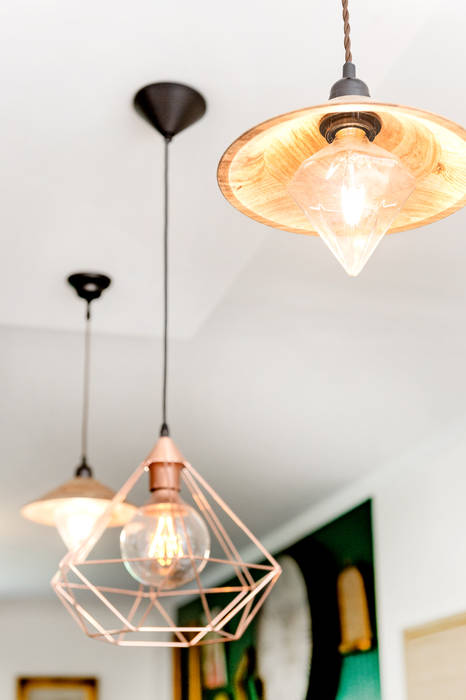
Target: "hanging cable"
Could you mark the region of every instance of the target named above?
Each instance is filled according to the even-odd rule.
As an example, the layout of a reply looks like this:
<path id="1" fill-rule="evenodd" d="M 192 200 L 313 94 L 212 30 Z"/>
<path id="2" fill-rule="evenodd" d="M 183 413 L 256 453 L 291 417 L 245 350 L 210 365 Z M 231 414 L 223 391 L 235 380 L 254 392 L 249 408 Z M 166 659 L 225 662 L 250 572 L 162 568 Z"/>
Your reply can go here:
<path id="1" fill-rule="evenodd" d="M 81 463 L 76 472 L 76 476 L 92 476 L 91 470 L 87 463 L 87 445 L 88 431 L 89 411 L 90 389 L 90 362 L 91 340 L 91 306 L 90 301 L 87 301 L 85 318 L 84 353 L 83 388 L 82 423 L 81 436 Z"/>
<path id="2" fill-rule="evenodd" d="M 344 36 L 345 58 L 345 63 L 352 63 L 351 39 L 350 34 L 351 29 L 349 21 L 349 17 L 348 0 L 342 0 L 343 17 L 344 27 Z"/>
<path id="3" fill-rule="evenodd" d="M 167 420 L 167 383 L 168 361 L 168 236 L 169 214 L 169 146 L 171 138 L 166 135 L 164 143 L 164 211 L 163 234 L 164 259 L 163 263 L 164 273 L 164 289 L 163 293 L 164 299 L 163 347 L 163 377 L 162 400 L 162 424 L 160 432 L 160 436 L 169 436 L 169 430 Z"/>

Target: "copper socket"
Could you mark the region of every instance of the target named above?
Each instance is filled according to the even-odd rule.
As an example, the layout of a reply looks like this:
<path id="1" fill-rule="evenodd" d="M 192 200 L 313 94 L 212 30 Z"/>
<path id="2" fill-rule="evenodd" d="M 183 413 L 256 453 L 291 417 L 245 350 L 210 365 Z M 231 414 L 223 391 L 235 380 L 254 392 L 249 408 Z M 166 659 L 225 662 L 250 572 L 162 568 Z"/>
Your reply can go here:
<path id="1" fill-rule="evenodd" d="M 181 487 L 180 480 L 181 471 L 184 467 L 184 465 L 180 463 L 154 462 L 149 465 L 149 487 L 151 492 L 162 489 L 165 490 L 172 490 L 179 492 Z"/>

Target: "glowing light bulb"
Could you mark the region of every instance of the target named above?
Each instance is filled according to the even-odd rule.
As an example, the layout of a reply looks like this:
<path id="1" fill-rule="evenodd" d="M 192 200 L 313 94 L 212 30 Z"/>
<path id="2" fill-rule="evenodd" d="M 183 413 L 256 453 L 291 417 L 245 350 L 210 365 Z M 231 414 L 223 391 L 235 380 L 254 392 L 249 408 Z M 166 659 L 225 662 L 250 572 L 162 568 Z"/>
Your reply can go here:
<path id="1" fill-rule="evenodd" d="M 63 504 L 57 507 L 55 514 L 55 523 L 60 535 L 68 549 L 76 549 L 90 534 L 99 517 L 105 512 L 109 505 L 109 500 L 86 498 L 81 498 L 80 497 L 63 499 Z"/>
<path id="2" fill-rule="evenodd" d="M 167 501 L 167 491 L 155 492 L 150 502 L 137 510 L 134 516 L 121 531 L 120 542 L 122 558 L 126 568 L 133 578 L 144 584 L 169 589 L 181 586 L 195 578 L 204 568 L 210 553 L 210 535 L 204 522 L 195 509 L 184 503 L 176 492 L 172 491 Z"/>
<path id="3" fill-rule="evenodd" d="M 159 515 L 157 526 L 148 550 L 149 557 L 156 559 L 162 567 L 171 566 L 173 560 L 185 556 L 180 536 L 175 531 L 174 519 L 171 515 Z"/>
<path id="4" fill-rule="evenodd" d="M 349 275 L 356 276 L 360 272 L 391 225 L 415 187 L 415 179 L 396 156 L 368 140 L 363 130 L 358 128 L 346 128 L 338 131 L 333 142 L 316 153 L 302 164 L 293 177 L 288 187 L 290 193 L 306 214 L 313 226 Z"/>
<path id="5" fill-rule="evenodd" d="M 366 195 L 364 186 L 360 185 L 359 187 L 343 185 L 341 191 L 341 203 L 343 216 L 346 223 L 350 226 L 355 226 L 359 225 L 364 211 Z"/>

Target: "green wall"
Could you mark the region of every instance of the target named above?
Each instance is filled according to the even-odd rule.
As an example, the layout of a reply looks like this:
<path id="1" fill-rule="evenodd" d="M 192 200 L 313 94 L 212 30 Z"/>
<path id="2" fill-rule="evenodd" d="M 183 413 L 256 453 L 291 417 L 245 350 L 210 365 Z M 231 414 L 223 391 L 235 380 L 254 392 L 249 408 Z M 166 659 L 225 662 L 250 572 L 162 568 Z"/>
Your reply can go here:
<path id="1" fill-rule="evenodd" d="M 367 501 L 359 506 L 275 555 L 288 554 L 298 562 L 307 584 L 312 613 L 314 647 L 309 690 L 305 700 L 381 700 L 380 684 L 375 596 L 371 502 Z M 348 564 L 357 565 L 363 575 L 368 596 L 374 640 L 373 649 L 368 652 L 342 657 L 337 653 L 340 636 L 336 590 L 338 573 Z M 256 626 L 254 622 L 240 641 L 226 644 L 228 669 L 230 679 L 240 659 L 248 647 L 255 646 Z M 190 622 L 201 614 L 200 601 L 195 601 L 177 611 L 180 624 Z M 219 691 L 203 690 L 203 700 L 214 700 Z M 260 700 L 251 681 L 250 700 Z M 235 700 L 233 688 L 229 685 L 224 690 L 231 699 Z"/>
<path id="2" fill-rule="evenodd" d="M 376 638 L 377 630 L 375 594 L 371 500 L 345 514 L 312 534 L 313 538 L 320 542 L 331 554 L 339 571 L 347 564 L 356 564 L 362 570 L 367 591 L 371 613 L 371 620 L 373 631 Z M 378 649 L 374 648 L 371 652 L 348 656 L 343 659 L 339 688 L 336 700 L 377 700 L 381 698 Z"/>

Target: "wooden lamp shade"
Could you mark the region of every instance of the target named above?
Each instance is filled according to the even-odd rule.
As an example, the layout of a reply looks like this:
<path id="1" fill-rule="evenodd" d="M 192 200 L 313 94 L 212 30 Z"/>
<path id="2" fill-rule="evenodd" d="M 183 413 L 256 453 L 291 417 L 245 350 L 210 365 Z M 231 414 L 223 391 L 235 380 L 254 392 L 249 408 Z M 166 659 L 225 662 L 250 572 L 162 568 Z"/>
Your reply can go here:
<path id="1" fill-rule="evenodd" d="M 86 498 L 104 502 L 109 505 L 115 495 L 114 491 L 92 477 L 74 477 L 57 488 L 47 493 L 42 497 L 23 506 L 21 513 L 24 517 L 37 523 L 52 526 L 56 526 L 56 513 L 68 499 L 81 499 Z M 112 517 L 109 526 L 120 526 L 126 523 L 133 515 L 135 507 L 127 503 L 121 503 L 112 513 Z"/>
<path id="2" fill-rule="evenodd" d="M 281 115 L 259 124 L 238 138 L 224 153 L 218 168 L 218 183 L 223 194 L 232 205 L 251 218 L 269 226 L 297 233 L 317 235 L 309 220 L 288 192 L 287 186 L 302 163 L 328 144 L 319 129 L 322 119 L 329 114 L 370 112 L 376 114 L 383 126 L 373 142 L 397 156 L 417 180 L 416 187 L 388 232 L 393 233 L 426 225 L 453 213 L 466 204 L 466 129 L 440 116 L 415 108 L 379 102 L 365 97 L 348 96 L 331 100 L 326 103 Z"/>

